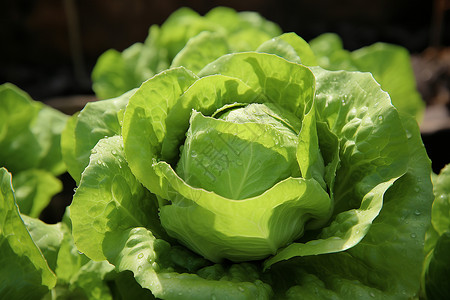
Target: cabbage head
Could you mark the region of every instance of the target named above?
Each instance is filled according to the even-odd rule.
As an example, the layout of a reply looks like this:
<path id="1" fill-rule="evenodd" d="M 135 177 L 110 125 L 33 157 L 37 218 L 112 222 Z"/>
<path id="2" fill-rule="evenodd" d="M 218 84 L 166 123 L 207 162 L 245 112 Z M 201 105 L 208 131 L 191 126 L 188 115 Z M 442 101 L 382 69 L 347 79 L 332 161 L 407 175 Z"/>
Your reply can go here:
<path id="1" fill-rule="evenodd" d="M 308 67 L 273 54 L 249 52 L 224 55 L 195 73 L 183 67 L 175 67 L 155 75 L 136 90 L 117 98 L 98 102 L 107 114 L 104 132 L 94 126 L 86 131 L 86 124 L 99 122 L 93 104 L 71 119 L 62 140 L 66 158 L 76 165 L 78 158 L 83 158 L 83 167 L 71 171 L 81 177 L 70 209 L 74 238 L 78 249 L 94 260 L 108 260 L 119 271 L 131 271 L 139 284 L 161 299 L 406 299 L 416 297 L 419 291 L 425 232 L 430 221 L 430 206 L 433 199 L 430 162 L 423 146 L 417 124 L 412 117 L 398 113 L 388 96 L 369 73 L 324 70 L 319 67 Z M 83 156 L 79 150 L 89 144 L 94 148 Z M 94 134 L 102 138 L 89 139 Z"/>

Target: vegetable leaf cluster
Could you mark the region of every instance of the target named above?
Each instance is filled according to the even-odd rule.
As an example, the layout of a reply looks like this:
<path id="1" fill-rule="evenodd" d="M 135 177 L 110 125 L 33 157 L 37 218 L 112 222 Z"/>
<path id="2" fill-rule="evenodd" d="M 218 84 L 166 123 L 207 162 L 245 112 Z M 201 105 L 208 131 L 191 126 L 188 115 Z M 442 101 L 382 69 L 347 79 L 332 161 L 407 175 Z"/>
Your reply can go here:
<path id="1" fill-rule="evenodd" d="M 430 163 L 417 124 L 423 110 L 404 48 L 380 43 L 352 52 L 345 51 L 336 35 L 324 35 L 308 43 L 294 33 L 282 33 L 277 25 L 252 12 L 239 12 L 221 6 L 202 17 L 186 7 L 174 13 L 163 25 L 151 27 L 146 42 L 135 44 L 121 53 L 111 49 L 101 56 L 93 73 L 94 89 L 103 100 L 87 104 L 81 112 L 68 117 L 36 101 L 10 83 L 0 86 L 0 163 L 0 296 L 11 299 L 314 299 L 409 299 L 421 296 L 436 300 L 450 295 L 444 284 L 448 274 L 449 214 L 448 167 L 432 180 Z M 62 190 L 57 176 L 67 170 L 77 184 L 73 200 L 61 222 L 47 225 L 37 218 L 52 196 Z"/>

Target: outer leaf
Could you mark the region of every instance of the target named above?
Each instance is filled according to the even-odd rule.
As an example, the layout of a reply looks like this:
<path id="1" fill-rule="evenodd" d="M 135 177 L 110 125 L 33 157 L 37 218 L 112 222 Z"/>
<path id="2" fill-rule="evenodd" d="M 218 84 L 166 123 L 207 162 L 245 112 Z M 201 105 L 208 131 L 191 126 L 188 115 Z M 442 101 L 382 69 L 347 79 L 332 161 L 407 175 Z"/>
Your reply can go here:
<path id="1" fill-rule="evenodd" d="M 89 165 L 83 173 L 82 179 L 70 207 L 74 239 L 78 249 L 94 260 L 105 260 L 103 245 L 107 233 L 134 227 L 143 226 L 153 229 L 155 233 L 163 235 L 157 215 L 157 199 L 137 181 L 131 172 L 124 158 L 121 137 L 117 136 L 101 140 L 94 149 Z"/>
<path id="2" fill-rule="evenodd" d="M 92 74 L 93 86 L 92 88 L 99 99 L 108 99 L 120 96 L 123 93 L 137 87 L 135 82 L 140 82 L 136 79 L 132 67 L 132 60 L 126 60 L 126 53 L 122 54 L 114 49 L 110 49 L 100 56 L 93 70 Z M 128 52 L 141 49 L 142 44 L 134 44 Z"/>
<path id="3" fill-rule="evenodd" d="M 238 12 L 240 19 L 247 23 L 252 27 L 257 28 L 266 33 L 272 36 L 276 36 L 280 34 L 281 34 L 281 29 L 276 23 L 269 21 L 265 19 L 259 14 L 255 12 L 249 11 Z"/>
<path id="4" fill-rule="evenodd" d="M 288 60 L 300 64 L 301 60 L 298 54 L 295 50 L 292 45 L 282 39 L 278 37 L 269 40 L 260 45 L 256 50 L 256 52 L 275 54 Z"/>
<path id="5" fill-rule="evenodd" d="M 57 258 L 55 272 L 58 278 L 58 284 L 69 284 L 71 280 L 78 272 L 82 266 L 86 264 L 89 260 L 85 255 L 78 251 L 75 245 L 71 230 L 64 224 L 60 224 L 63 230 L 63 239 L 62 239 Z"/>
<path id="6" fill-rule="evenodd" d="M 41 251 L 45 258 L 49 266 L 53 270 L 55 270 L 57 258 L 60 247 L 63 237 L 63 232 L 60 223 L 56 224 L 47 224 L 37 219 L 22 215 L 21 217 L 34 242 L 38 247 Z"/>
<path id="7" fill-rule="evenodd" d="M 164 241 L 156 238 L 145 228 L 136 228 L 114 233 L 106 240 L 107 258 L 120 270 L 129 270 L 133 272 L 138 283 L 143 287 L 151 290 L 155 297 L 163 299 L 211 299 L 211 297 L 218 299 L 270 299 L 272 292 L 269 286 L 252 276 L 255 270 L 234 266 L 227 272 L 223 270 L 221 266 L 203 268 L 197 271 L 202 275 L 173 272 L 176 265 L 173 261 L 181 254 L 186 257 L 178 258 L 189 261 L 199 259 L 194 255 L 188 252 L 174 253 L 170 245 Z"/>
<path id="8" fill-rule="evenodd" d="M 149 30 L 149 33 L 145 41 L 144 46 L 138 60 L 136 65 L 128 66 L 134 70 L 139 80 L 140 81 L 135 83 L 136 88 L 140 86 L 142 82 L 147 80 L 156 74 L 168 68 L 170 64 L 168 57 L 168 52 L 166 48 L 160 46 L 161 28 L 157 25 L 152 25 Z"/>
<path id="9" fill-rule="evenodd" d="M 136 281 L 131 271 L 124 271 L 117 274 L 117 276 L 114 280 L 115 285 L 113 291 L 114 299 L 120 300 L 133 299 L 156 299 L 153 295 L 150 290 L 141 287 Z"/>
<path id="10" fill-rule="evenodd" d="M 83 171 L 88 164 L 91 151 L 100 139 L 121 134 L 121 125 L 119 121 L 119 113 L 127 105 L 129 98 L 134 92 L 134 89 L 119 97 L 112 99 L 88 103 L 82 111 L 71 119 L 63 133 L 62 142 L 63 157 L 69 172 L 76 182 L 79 183 Z"/>
<path id="11" fill-rule="evenodd" d="M 308 43 L 296 34 L 294 33 L 285 33 L 281 35 L 265 42 L 258 47 L 256 51 L 260 52 L 276 54 L 290 61 L 301 63 L 307 66 L 313 66 L 317 65 L 316 58 Z"/>
<path id="12" fill-rule="evenodd" d="M 389 93 L 393 103 L 396 108 L 413 116 L 420 122 L 422 118 L 425 105 L 417 90 L 409 54 L 407 50 L 399 46 L 383 43 L 378 43 L 351 52 L 344 50 L 341 39 L 335 34 L 328 33 L 320 36 L 310 42 L 311 47 L 318 58 L 319 65 L 324 68 L 331 70 L 342 70 L 371 72 L 374 77 L 381 85 L 382 89 Z"/>
<path id="13" fill-rule="evenodd" d="M 409 53 L 405 48 L 399 46 L 382 43 L 377 43 L 370 46 L 362 48 L 352 52 L 352 59 L 358 70 L 366 72 L 371 72 L 374 77 L 380 84 L 383 90 L 389 93 L 393 104 L 399 111 L 407 113 L 415 117 L 420 122 L 422 119 L 425 108 L 425 104 L 418 91 Z"/>
<path id="14" fill-rule="evenodd" d="M 190 39 L 182 50 L 173 59 L 171 67 L 183 66 L 195 73 L 199 72 L 203 67 L 221 56 L 230 52 L 227 41 L 223 35 L 218 33 L 205 31 Z"/>
<path id="15" fill-rule="evenodd" d="M 316 99 L 318 119 L 326 122 L 331 131 L 340 139 L 340 167 L 337 172 L 334 193 L 335 197 L 336 213 L 359 207 L 362 198 L 378 184 L 400 176 L 406 171 L 409 155 L 406 145 L 407 141 L 406 132 L 396 111 L 390 102 L 389 95 L 381 90 L 370 74 L 354 72 L 331 72 L 318 68 L 313 69 L 317 79 Z"/>
<path id="16" fill-rule="evenodd" d="M 50 269 L 45 259 L 39 249 L 33 241 L 22 220 L 15 202 L 11 180 L 11 176 L 6 169 L 0 168 L 0 218 L 0 264 L 2 267 L 0 269 L 0 297 L 7 299 L 40 299 L 50 289 L 54 287 L 57 279 Z"/>
<path id="17" fill-rule="evenodd" d="M 159 188 L 155 184 L 158 180 L 152 169 L 153 161 L 161 151 L 161 144 L 166 132 L 166 125 L 164 121 L 175 103 L 181 95 L 197 78 L 193 73 L 183 68 L 175 68 L 163 72 L 150 79 L 142 85 L 131 98 L 126 110 L 123 123 L 123 134 L 125 150 L 129 165 L 133 172 L 140 182 L 152 191 Z M 148 137 L 143 140 L 143 136 Z"/>
<path id="18" fill-rule="evenodd" d="M 326 185 L 324 177 L 325 173 L 325 165 L 319 146 L 319 139 L 317 131 L 315 108 L 309 110 L 303 119 L 302 127 L 298 136 L 298 144 L 296 154 L 298 164 L 302 173 L 302 177 L 307 179 L 314 178 L 326 191 Z"/>
<path id="19" fill-rule="evenodd" d="M 433 251 L 428 265 L 427 266 L 425 277 L 425 288 L 427 299 L 447 299 L 450 295 L 450 289 L 448 285 L 448 279 L 450 272 L 450 260 L 448 255 L 450 247 L 450 230 L 441 235 L 438 240 Z"/>
<path id="20" fill-rule="evenodd" d="M 82 290 L 89 300 L 112 300 L 113 298 L 110 291 L 105 279 L 106 275 L 114 271 L 114 266 L 105 261 L 95 262 L 97 261 L 90 261 L 83 265 L 80 269 L 76 275 L 71 278 L 71 289 L 75 289 L 75 287 Z"/>
<path id="21" fill-rule="evenodd" d="M 281 29 L 274 23 L 266 20 L 258 14 L 253 12 L 237 12 L 231 8 L 221 7 L 214 8 L 203 17 L 191 9 L 183 7 L 173 13 L 160 27 L 156 25 L 151 26 L 149 33 L 144 44 L 136 43 L 122 53 L 110 49 L 102 55 L 96 65 L 92 76 L 94 82 L 93 87 L 98 97 L 102 99 L 116 97 L 130 89 L 139 87 L 145 80 L 166 69 L 170 65 L 187 67 L 195 72 L 222 54 L 238 51 L 253 51 L 262 43 L 270 38 L 281 34 Z M 222 36 L 213 40 L 203 39 L 207 35 L 212 36 L 216 34 Z"/>
<path id="22" fill-rule="evenodd" d="M 303 66 L 288 61 L 275 55 L 249 52 L 250 53 L 239 53 L 223 56 L 214 62 L 206 66 L 199 74 L 200 77 L 215 74 L 220 74 L 237 78 L 241 80 L 245 83 L 257 93 L 261 93 L 272 103 L 294 113 L 300 119 L 302 119 L 305 111 L 305 106 L 309 108 L 312 104 L 315 85 L 315 80 L 313 75 L 309 69 Z"/>
<path id="23" fill-rule="evenodd" d="M 1 108 L 0 112 L 1 116 L 0 146 L 2 150 L 0 153 L 0 165 L 8 167 L 12 171 L 16 172 L 35 167 L 39 164 L 39 156 L 40 154 L 38 142 L 29 127 L 31 122 L 36 116 L 41 108 L 41 105 L 37 102 L 33 102 L 29 96 L 14 85 L 6 83 L 0 86 L 0 92 Z"/>
<path id="24" fill-rule="evenodd" d="M 74 171 L 79 169 L 79 164 L 76 157 L 76 150 L 75 143 L 76 145 L 75 130 L 77 125 L 79 112 L 77 112 L 69 118 L 63 131 L 61 135 L 61 149 L 63 160 L 66 165 L 68 172 L 77 183 L 79 182 L 80 178 L 78 174 L 79 171 Z"/>
<path id="25" fill-rule="evenodd" d="M 67 116 L 58 111 L 46 106 L 39 102 L 31 100 L 30 96 L 12 84 L 6 83 L 0 86 L 0 147 L 2 150 L 0 154 L 0 166 L 4 166 L 14 173 L 33 168 L 42 168 L 56 175 L 63 173 L 66 169 L 61 159 L 60 140 L 60 135 L 65 125 Z"/>
<path id="26" fill-rule="evenodd" d="M 20 209 L 21 213 L 37 219 L 41 213 L 49 204 L 53 196 L 62 191 L 62 184 L 60 180 L 55 177 L 50 173 L 43 170 L 35 169 L 31 169 L 19 173 L 13 177 L 13 185 L 15 190 L 16 202 Z"/>
<path id="27" fill-rule="evenodd" d="M 230 34 L 228 38 L 228 43 L 230 47 L 232 53 L 238 52 L 253 51 L 260 45 L 264 42 L 268 40 L 274 36 L 255 28 L 249 27 L 245 28 L 245 27 L 240 30 L 236 32 Z"/>
<path id="28" fill-rule="evenodd" d="M 450 241 L 450 165 L 446 165 L 441 171 L 440 174 L 432 179 L 434 186 L 434 192 L 435 198 L 432 206 L 431 219 L 432 226 L 428 229 L 425 244 L 425 250 L 428 254 L 424 264 L 424 268 L 422 282 L 422 286 L 424 293 L 430 299 L 439 299 L 449 297 L 450 291 L 448 288 L 447 279 L 450 275 L 450 264 L 447 253 L 448 253 Z"/>
<path id="29" fill-rule="evenodd" d="M 317 59 L 318 65 L 326 69 L 331 70 L 341 70 L 354 71 L 358 70 L 352 61 L 350 52 L 343 48 L 343 43 L 341 39 L 337 34 L 331 33 L 326 33 L 317 37 L 309 42 L 310 46 Z"/>
<path id="30" fill-rule="evenodd" d="M 434 189 L 435 199 L 433 203 L 432 210 L 432 218 L 431 220 L 433 227 L 437 232 L 440 235 L 450 230 L 450 165 L 448 165 L 442 169 L 438 177 L 433 181 L 434 185 Z"/>
<path id="31" fill-rule="evenodd" d="M 363 240 L 351 249 L 341 253 L 305 257 L 274 265 L 271 270 L 273 281 L 272 286 L 281 299 L 285 297 L 282 290 L 286 290 L 286 286 L 292 286 L 286 293 L 293 299 L 304 295 L 307 299 L 315 299 L 321 295 L 333 299 L 410 299 L 417 296 L 423 255 L 423 241 L 425 232 L 429 223 L 432 186 L 429 177 L 431 170 L 430 163 L 420 138 L 418 126 L 410 116 L 402 117 L 403 125 L 412 134 L 408 141 L 408 146 L 411 157 L 407 173 L 396 181 L 384 196 L 383 207 L 379 215 L 374 221 Z"/>
<path id="32" fill-rule="evenodd" d="M 358 244 L 366 235 L 369 231 L 373 221 L 378 215 L 382 207 L 383 199 L 385 192 L 393 183 L 395 179 L 388 182 L 382 183 L 377 186 L 365 196 L 361 203 L 361 207 L 359 209 L 347 211 L 337 215 L 335 219 L 329 226 L 322 229 L 322 232 L 318 239 L 315 239 L 305 243 L 293 243 L 280 251 L 276 255 L 265 262 L 265 267 L 268 268 L 277 262 L 298 256 L 308 256 L 320 254 L 329 254 L 344 251 Z"/>
<path id="33" fill-rule="evenodd" d="M 191 9 L 186 7 L 183 7 L 171 14 L 161 27 L 161 32 L 158 44 L 167 49 L 168 55 L 168 60 L 172 61 L 177 54 L 186 44 L 189 39 L 204 31 L 208 31 L 213 32 L 221 30 L 221 25 L 211 22 L 210 22 Z"/>
<path id="34" fill-rule="evenodd" d="M 246 11 L 236 13 L 236 11 L 230 8 L 226 7 L 217 7 L 210 10 L 204 17 L 208 20 L 221 25 L 231 34 L 238 33 L 250 28 L 258 30 L 259 32 L 267 34 L 269 37 L 264 39 L 263 42 L 269 38 L 280 34 L 281 30 L 278 25 L 272 22 L 265 19 L 259 14 L 254 12 Z M 253 50 L 256 48 L 247 48 L 244 50 Z M 262 41 L 257 44 L 261 44 Z"/>
<path id="35" fill-rule="evenodd" d="M 68 116 L 48 106 L 44 106 L 39 112 L 35 120 L 31 126 L 31 130 L 36 137 L 44 154 L 41 158 L 37 168 L 47 170 L 56 176 L 66 172 L 66 167 L 62 159 L 61 148 L 61 134 L 65 127 L 68 117 Z"/>
<path id="36" fill-rule="evenodd" d="M 56 272 L 58 279 L 58 284 L 52 291 L 52 297 L 56 296 L 59 300 L 59 294 L 70 299 L 75 298 L 88 299 L 92 300 L 97 299 L 103 299 L 105 300 L 112 299 L 112 295 L 110 289 L 107 284 L 107 275 L 111 274 L 115 275 L 114 267 L 106 261 L 96 262 L 90 260 L 75 247 L 73 238 L 69 228 L 64 223 L 60 223 L 53 225 L 41 224 L 39 225 L 39 221 L 30 219 L 39 226 L 42 230 L 34 233 L 33 238 L 36 234 L 43 233 L 48 233 L 37 241 L 41 250 L 48 253 L 51 249 L 48 244 L 43 242 L 53 238 L 53 241 L 57 235 L 59 237 L 57 257 L 54 261 L 56 264 Z M 46 255 L 47 260 L 50 262 L 49 255 Z"/>

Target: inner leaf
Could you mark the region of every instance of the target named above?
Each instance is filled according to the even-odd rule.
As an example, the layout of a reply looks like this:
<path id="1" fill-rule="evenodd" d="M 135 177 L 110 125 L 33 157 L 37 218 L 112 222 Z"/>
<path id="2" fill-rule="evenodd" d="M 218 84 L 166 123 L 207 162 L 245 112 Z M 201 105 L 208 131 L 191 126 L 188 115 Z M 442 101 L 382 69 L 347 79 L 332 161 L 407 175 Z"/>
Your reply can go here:
<path id="1" fill-rule="evenodd" d="M 190 120 L 190 125 L 184 146 L 181 151 L 181 156 L 176 169 L 178 174 L 190 185 L 212 191 L 227 198 L 239 200 L 259 195 L 280 181 L 291 176 L 296 176 L 300 174 L 295 155 L 297 140 L 296 134 L 290 128 L 285 126 L 280 122 L 266 114 L 260 122 L 255 122 L 258 116 L 249 117 L 245 115 L 254 110 L 238 109 L 224 114 L 218 119 L 203 116 L 201 113 L 194 111 Z"/>

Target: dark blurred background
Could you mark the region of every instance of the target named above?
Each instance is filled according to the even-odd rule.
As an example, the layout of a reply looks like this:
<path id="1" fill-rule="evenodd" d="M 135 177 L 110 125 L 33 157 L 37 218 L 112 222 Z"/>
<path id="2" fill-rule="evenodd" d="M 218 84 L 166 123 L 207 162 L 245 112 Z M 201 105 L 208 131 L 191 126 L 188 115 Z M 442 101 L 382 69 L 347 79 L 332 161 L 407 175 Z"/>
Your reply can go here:
<path id="1" fill-rule="evenodd" d="M 42 101 L 70 114 L 79 109 L 88 101 L 95 100 L 91 89 L 90 74 L 99 55 L 109 48 L 123 50 L 135 42 L 142 41 L 146 38 L 150 25 L 163 23 L 172 12 L 183 6 L 188 6 L 203 15 L 215 6 L 229 6 L 239 11 L 250 10 L 258 12 L 266 18 L 279 24 L 285 32 L 294 31 L 307 41 L 325 32 L 335 32 L 343 38 L 345 49 L 352 50 L 380 41 L 397 44 L 406 47 L 411 53 L 419 90 L 428 106 L 424 121 L 421 125 L 424 141 L 433 160 L 433 167 L 436 172 L 449 160 L 450 155 L 443 149 L 446 142 L 450 142 L 449 134 L 450 122 L 448 115 L 450 104 L 449 88 L 450 84 L 450 0 L 373 0 L 369 1 L 353 0 L 317 0 L 313 1 L 289 0 L 230 0 L 226 1 L 196 0 L 188 1 L 166 0 L 162 1 L 148 0 L 0 0 L 0 83 L 12 82 L 30 94 L 33 99 Z"/>

